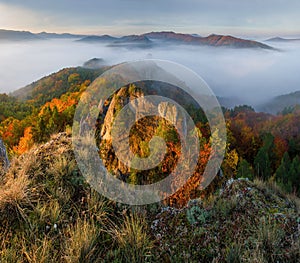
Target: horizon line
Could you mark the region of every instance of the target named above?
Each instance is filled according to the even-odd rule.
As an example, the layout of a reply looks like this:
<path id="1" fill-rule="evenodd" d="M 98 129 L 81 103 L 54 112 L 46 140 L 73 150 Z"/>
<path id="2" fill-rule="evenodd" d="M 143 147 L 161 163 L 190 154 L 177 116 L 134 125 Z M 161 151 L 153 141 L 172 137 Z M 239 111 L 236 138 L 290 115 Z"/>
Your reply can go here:
<path id="1" fill-rule="evenodd" d="M 287 32 L 283 33 L 276 32 L 278 33 L 264 33 L 260 32 L 248 34 L 246 33 L 221 32 L 216 31 L 209 33 L 201 33 L 193 31 L 192 33 L 185 31 L 179 31 L 171 29 L 151 30 L 146 30 L 142 33 L 131 30 L 131 32 L 123 34 L 111 32 L 111 33 L 104 32 L 100 32 L 95 30 L 91 31 L 87 29 L 84 31 L 80 30 L 76 31 L 70 30 L 71 31 L 64 30 L 40 29 L 42 30 L 28 29 L 6 28 L 0 28 L 0 30 L 12 31 L 21 32 L 29 32 L 33 34 L 45 33 L 52 34 L 69 34 L 73 35 L 98 36 L 107 35 L 119 37 L 120 36 L 137 35 L 141 35 L 153 32 L 172 32 L 177 34 L 198 35 L 202 37 L 213 35 L 235 36 L 240 37 L 296 37 L 300 37 L 300 33 L 293 32 L 295 33 Z"/>

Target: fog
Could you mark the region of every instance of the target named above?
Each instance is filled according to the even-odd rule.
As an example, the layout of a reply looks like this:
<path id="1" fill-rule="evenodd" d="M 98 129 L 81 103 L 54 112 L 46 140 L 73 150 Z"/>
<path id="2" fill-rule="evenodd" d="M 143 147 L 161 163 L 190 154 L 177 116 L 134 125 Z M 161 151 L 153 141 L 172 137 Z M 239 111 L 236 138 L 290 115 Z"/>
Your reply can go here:
<path id="1" fill-rule="evenodd" d="M 204 79 L 217 96 L 228 98 L 234 98 L 237 103 L 246 103 L 255 106 L 275 96 L 292 92 L 300 89 L 300 42 L 274 43 L 266 43 L 281 50 L 280 51 L 264 50 L 216 48 L 189 46 L 180 46 L 154 47 L 150 49 L 131 49 L 124 47 L 109 47 L 99 44 L 88 44 L 76 42 L 69 40 L 47 40 L 43 41 L 12 43 L 0 43 L 0 93 L 13 91 L 65 67 L 80 66 L 90 58 L 103 58 L 107 63 L 112 65 L 121 62 L 146 58 L 165 59 L 180 63 L 192 69 Z"/>

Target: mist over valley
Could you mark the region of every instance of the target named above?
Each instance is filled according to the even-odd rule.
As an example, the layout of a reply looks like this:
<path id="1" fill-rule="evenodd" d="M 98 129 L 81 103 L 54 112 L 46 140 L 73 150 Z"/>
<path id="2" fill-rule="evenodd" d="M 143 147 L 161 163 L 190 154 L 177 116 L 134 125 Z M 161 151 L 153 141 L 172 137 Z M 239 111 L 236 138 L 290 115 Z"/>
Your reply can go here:
<path id="1" fill-rule="evenodd" d="M 0 93 L 9 93 L 27 85 L 45 76 L 64 68 L 69 67 L 83 66 L 89 59 L 100 58 L 102 65 L 113 65 L 123 62 L 144 59 L 158 59 L 174 61 L 191 69 L 201 76 L 220 99 L 221 104 L 227 107 L 231 107 L 235 105 L 248 104 L 260 110 L 265 110 L 261 105 L 268 102 L 274 97 L 300 90 L 300 77 L 298 73 L 300 66 L 300 41 L 276 41 L 256 42 L 260 45 L 267 45 L 272 48 L 259 48 L 237 48 L 236 43 L 232 46 L 224 46 L 224 39 L 220 47 L 216 42 L 209 42 L 210 46 L 204 45 L 195 45 L 200 37 L 191 35 L 191 39 L 185 34 L 168 33 L 167 38 L 163 35 L 158 37 L 153 33 L 137 36 L 130 36 L 118 38 L 106 36 L 90 38 L 79 35 L 42 33 L 34 35 L 22 33 L 27 37 L 26 41 L 0 41 Z M 215 35 L 204 38 L 212 41 Z"/>

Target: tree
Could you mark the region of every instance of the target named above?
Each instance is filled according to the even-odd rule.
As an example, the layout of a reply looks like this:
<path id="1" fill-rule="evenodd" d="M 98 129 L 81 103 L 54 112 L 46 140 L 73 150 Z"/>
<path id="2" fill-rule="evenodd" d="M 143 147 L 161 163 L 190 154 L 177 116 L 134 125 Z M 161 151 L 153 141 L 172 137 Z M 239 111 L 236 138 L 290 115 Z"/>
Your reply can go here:
<path id="1" fill-rule="evenodd" d="M 237 167 L 239 159 L 239 157 L 237 152 L 235 149 L 231 150 L 227 149 L 224 160 L 222 166 L 222 170 L 226 178 L 230 178 L 235 176 L 237 172 Z"/>
<path id="2" fill-rule="evenodd" d="M 262 178 L 266 180 L 272 176 L 272 168 L 272 163 L 275 163 L 276 157 L 275 159 L 274 146 L 274 137 L 271 133 L 267 133 L 263 135 L 263 145 L 259 150 L 254 160 L 254 162 L 255 172 L 257 176 Z"/>
<path id="3" fill-rule="evenodd" d="M 271 168 L 269 156 L 267 151 L 266 148 L 262 147 L 261 147 L 258 152 L 255 158 L 254 162 L 255 172 L 257 176 L 266 180 L 270 177 L 271 177 Z"/>
<path id="4" fill-rule="evenodd" d="M 246 161 L 248 160 L 242 159 L 239 163 L 237 171 L 237 178 L 249 178 L 247 179 L 253 180 L 254 174 L 252 166 Z"/>
<path id="5" fill-rule="evenodd" d="M 24 131 L 24 135 L 20 140 L 18 146 L 14 147 L 14 151 L 18 154 L 22 154 L 29 150 L 33 145 L 34 144 L 33 141 L 32 131 L 32 127 L 26 127 Z"/>
<path id="6" fill-rule="evenodd" d="M 281 163 L 277 170 L 276 171 L 275 176 L 276 174 L 276 181 L 280 184 L 281 184 L 285 189 L 288 184 L 289 174 L 291 164 L 291 160 L 289 155 L 288 152 L 285 152 L 282 158 Z"/>
<path id="7" fill-rule="evenodd" d="M 291 184 L 292 188 L 292 191 L 299 194 L 300 192 L 300 159 L 298 155 L 293 159 L 290 169 L 289 174 L 289 180 Z"/>

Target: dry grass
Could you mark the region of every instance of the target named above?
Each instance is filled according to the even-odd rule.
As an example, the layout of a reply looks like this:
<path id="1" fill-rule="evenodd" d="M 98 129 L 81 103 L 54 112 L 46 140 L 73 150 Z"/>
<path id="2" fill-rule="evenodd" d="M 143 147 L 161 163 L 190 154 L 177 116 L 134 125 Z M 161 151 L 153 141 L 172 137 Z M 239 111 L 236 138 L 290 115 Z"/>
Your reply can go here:
<path id="1" fill-rule="evenodd" d="M 22 203 L 27 200 L 28 195 L 28 191 L 29 181 L 28 177 L 24 175 L 25 176 L 19 176 L 15 178 L 11 177 L 7 179 L 5 183 L 0 188 L 0 209 L 4 209 L 6 206 L 10 205 L 14 206 L 18 206 L 18 204 Z"/>
<path id="2" fill-rule="evenodd" d="M 284 197 L 288 194 L 273 180 L 265 181 L 264 181 L 258 178 L 255 178 L 254 180 L 254 184 L 255 184 L 257 188 L 267 193 L 273 193 L 279 196 Z"/>
<path id="3" fill-rule="evenodd" d="M 300 213 L 300 198 L 294 194 L 288 194 L 287 197 L 288 200 L 295 205 L 296 208 L 298 213 Z"/>
<path id="4" fill-rule="evenodd" d="M 39 163 L 36 158 L 33 154 L 26 154 L 17 159 L 12 159 L 11 165 L 9 169 L 3 177 L 0 186 L 0 221 L 2 226 L 11 227 L 17 227 L 13 224 L 23 224 L 23 222 L 30 226 L 30 223 L 27 217 L 26 213 L 27 207 L 32 207 L 32 203 L 35 198 L 34 193 L 34 187 L 32 187 L 32 179 L 34 175 L 34 171 L 39 171 Z"/>
<path id="5" fill-rule="evenodd" d="M 273 262 L 277 261 L 275 259 L 281 256 L 280 253 L 280 247 L 282 242 L 285 235 L 284 231 L 278 226 L 275 223 L 271 222 L 271 218 L 265 218 L 263 217 L 260 224 L 257 232 L 258 236 L 258 245 L 261 250 L 264 251 L 265 257 L 266 258 L 267 258 L 269 262 Z"/>
<path id="6" fill-rule="evenodd" d="M 101 231 L 97 226 L 94 221 L 90 220 L 88 221 L 79 219 L 75 226 L 69 228 L 68 231 L 69 239 L 66 240 L 65 245 L 65 261 L 69 263 L 82 262 L 94 262 L 98 260 L 99 263 L 100 257 L 100 252 L 97 246 L 97 241 L 101 232 Z"/>
<path id="7" fill-rule="evenodd" d="M 195 258 L 202 257 L 210 263 L 212 259 L 212 250 L 218 250 L 221 242 L 224 248 L 214 255 L 224 262 L 268 262 L 276 261 L 283 262 L 297 262 L 300 256 L 300 245 L 298 233 L 291 232 L 290 224 L 283 226 L 272 217 L 255 214 L 252 221 L 243 216 L 253 215 L 239 210 L 237 198 L 233 196 L 223 199 L 219 199 L 213 195 L 204 202 L 205 210 L 212 210 L 204 225 L 197 226 L 187 224 L 186 212 L 166 217 L 166 221 L 159 221 L 158 226 L 162 227 L 163 238 L 158 240 L 171 255 L 160 254 L 160 249 L 154 241 L 155 232 L 151 235 L 147 220 L 137 208 L 126 210 L 114 203 L 107 200 L 95 191 L 91 189 L 79 172 L 74 159 L 70 144 L 71 140 L 64 136 L 54 136 L 53 141 L 39 147 L 13 161 L 7 173 L 0 178 L 0 262 L 33 262 L 65 262 L 69 263 L 78 262 L 166 262 L 165 258 L 175 262 L 199 262 Z M 284 195 L 284 198 L 276 198 L 275 194 L 284 194 L 272 181 L 267 183 L 255 179 L 255 186 L 251 184 L 252 190 L 245 196 L 246 200 L 256 202 L 256 198 L 265 197 L 275 203 L 286 199 L 296 205 L 300 212 L 299 199 L 292 195 Z M 287 218 L 293 227 L 298 227 L 295 223 L 297 216 L 291 209 L 291 218 Z M 202 245 L 205 241 L 209 242 L 210 250 L 205 249 L 207 245 Z M 215 236 L 218 231 L 224 235 L 217 235 L 218 244 Z M 173 249 L 174 243 L 178 248 L 178 252 Z M 196 250 L 190 250 L 194 245 Z M 131 215 L 124 216 L 130 211 Z M 215 221 L 221 222 L 219 226 Z M 192 255 L 193 251 L 198 254 Z M 168 229 L 166 234 L 164 228 Z"/>
<path id="8" fill-rule="evenodd" d="M 47 237 L 45 237 L 41 240 L 36 240 L 32 243 L 26 241 L 26 238 L 23 238 L 21 242 L 22 242 L 22 253 L 27 261 L 31 263 L 41 263 L 56 262 L 58 258 L 58 257 L 57 253 L 53 250 L 53 246 L 52 241 Z"/>
<path id="9" fill-rule="evenodd" d="M 122 225 L 120 226 L 115 226 L 110 232 L 118 247 L 117 256 L 121 262 L 134 262 L 132 263 L 145 262 L 151 255 L 151 250 L 154 246 L 153 242 L 150 238 L 147 232 L 147 225 L 146 221 L 143 217 L 135 215 L 126 216 Z"/>

